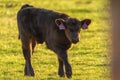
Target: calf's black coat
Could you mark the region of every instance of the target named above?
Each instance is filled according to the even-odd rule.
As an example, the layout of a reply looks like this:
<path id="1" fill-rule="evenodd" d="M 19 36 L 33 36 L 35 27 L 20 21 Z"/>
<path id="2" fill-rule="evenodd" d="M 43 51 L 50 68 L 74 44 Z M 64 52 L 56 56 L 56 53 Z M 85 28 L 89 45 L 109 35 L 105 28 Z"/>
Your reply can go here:
<path id="1" fill-rule="evenodd" d="M 34 51 L 34 49 L 37 43 L 40 44 L 38 43 L 43 44 L 41 43 L 45 42 L 46 46 L 57 54 L 58 58 L 59 64 L 58 72 L 59 76 L 64 77 L 64 76 L 66 72 L 66 75 L 69 79 L 72 75 L 72 70 L 71 66 L 68 61 L 67 52 L 67 51 L 70 47 L 72 43 L 77 43 L 79 40 L 79 33 L 81 28 L 83 29 L 87 29 L 87 27 L 91 22 L 91 20 L 90 19 L 86 19 L 82 21 L 77 20 L 76 18 L 72 18 L 69 16 L 63 13 L 57 12 L 54 11 L 41 8 L 36 8 L 30 5 L 27 4 L 22 6 L 17 15 L 17 20 L 19 33 L 19 37 L 21 40 L 22 45 L 22 49 L 25 60 L 25 65 L 24 74 L 28 76 L 35 76 L 34 71 L 32 67 L 31 61 L 31 57 Z M 65 73 L 64 71 L 64 67 L 62 66 L 65 66 Z"/>

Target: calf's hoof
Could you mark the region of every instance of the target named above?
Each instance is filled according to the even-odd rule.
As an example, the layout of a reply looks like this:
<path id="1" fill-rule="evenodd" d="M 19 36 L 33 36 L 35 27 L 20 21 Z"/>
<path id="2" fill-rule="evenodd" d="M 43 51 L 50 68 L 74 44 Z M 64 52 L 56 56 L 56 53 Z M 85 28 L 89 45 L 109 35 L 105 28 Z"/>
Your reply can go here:
<path id="1" fill-rule="evenodd" d="M 70 71 L 66 72 L 67 79 L 68 78 L 72 78 L 72 73 L 73 72 Z"/>
<path id="2" fill-rule="evenodd" d="M 67 78 L 72 78 L 72 69 L 70 65 L 66 67 L 66 74 Z"/>
<path id="3" fill-rule="evenodd" d="M 65 71 L 58 71 L 58 75 L 61 77 L 65 77 L 64 72 Z"/>
<path id="4" fill-rule="evenodd" d="M 35 76 L 33 68 L 29 68 L 25 67 L 24 71 L 24 75 L 27 76 Z"/>

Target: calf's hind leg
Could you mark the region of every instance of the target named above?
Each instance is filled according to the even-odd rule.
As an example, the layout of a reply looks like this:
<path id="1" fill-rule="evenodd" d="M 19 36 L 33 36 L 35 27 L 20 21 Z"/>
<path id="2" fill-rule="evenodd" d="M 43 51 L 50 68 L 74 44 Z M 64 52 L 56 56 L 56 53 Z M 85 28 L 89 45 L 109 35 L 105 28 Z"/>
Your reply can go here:
<path id="1" fill-rule="evenodd" d="M 32 55 L 34 53 L 34 49 L 37 43 L 36 40 L 32 39 Z"/>
<path id="2" fill-rule="evenodd" d="M 35 76 L 34 71 L 32 67 L 31 61 L 32 47 L 31 41 L 27 39 L 21 39 L 22 41 L 22 49 L 25 60 L 25 64 L 24 73 L 25 76 L 34 76 L 34 74 Z"/>

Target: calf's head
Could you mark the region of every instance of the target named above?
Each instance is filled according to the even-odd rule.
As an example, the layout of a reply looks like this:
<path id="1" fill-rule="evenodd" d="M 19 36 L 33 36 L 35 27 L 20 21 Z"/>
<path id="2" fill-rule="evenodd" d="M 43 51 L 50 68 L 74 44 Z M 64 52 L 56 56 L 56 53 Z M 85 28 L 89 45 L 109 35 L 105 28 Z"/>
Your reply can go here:
<path id="1" fill-rule="evenodd" d="M 56 19 L 55 22 L 59 29 L 60 30 L 64 30 L 66 35 L 70 42 L 75 43 L 77 43 L 79 40 L 79 34 L 81 29 L 85 30 L 89 28 L 88 27 L 91 22 L 91 20 L 89 19 L 85 19 L 81 21 L 78 20 L 74 18 L 69 18 L 66 20 L 59 18 L 60 19 Z"/>

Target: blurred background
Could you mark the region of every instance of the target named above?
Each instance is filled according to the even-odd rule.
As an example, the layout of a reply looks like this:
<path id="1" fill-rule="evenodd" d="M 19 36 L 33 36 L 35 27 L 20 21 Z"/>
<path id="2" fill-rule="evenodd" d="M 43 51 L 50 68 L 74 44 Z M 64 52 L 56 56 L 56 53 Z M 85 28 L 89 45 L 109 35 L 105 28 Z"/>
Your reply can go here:
<path id="1" fill-rule="evenodd" d="M 25 4 L 29 4 L 34 6 L 36 7 L 49 9 L 65 13 L 72 17 L 74 17 L 80 20 L 82 20 L 86 18 L 92 19 L 92 22 L 88 30 L 83 31 L 82 29 L 80 35 L 81 36 L 80 41 L 78 44 L 72 46 L 72 48 L 68 51 L 69 59 L 73 69 L 73 75 L 72 80 L 109 80 L 111 76 L 110 73 L 110 58 L 109 54 L 111 53 L 108 49 L 108 48 L 111 44 L 110 34 L 109 33 L 111 28 L 110 25 L 110 21 L 109 16 L 110 18 L 109 11 L 109 0 L 33 0 L 0 0 L 0 79 L 2 80 L 6 79 L 7 80 L 20 80 L 40 80 L 44 79 L 51 80 L 57 80 L 62 79 L 64 80 L 64 78 L 60 78 L 57 74 L 58 67 L 58 63 L 56 55 L 51 51 L 46 48 L 45 44 L 39 45 L 35 48 L 35 52 L 32 58 L 32 62 L 36 75 L 33 79 L 33 77 L 24 77 L 24 72 L 23 74 L 24 66 L 24 60 L 21 48 L 21 43 L 19 39 L 18 41 L 18 33 L 16 17 L 17 13 L 21 7 L 21 6 Z"/>

